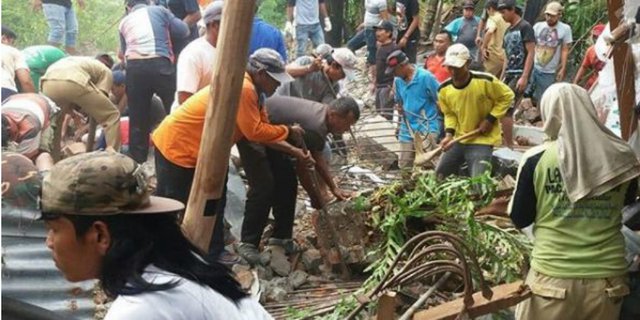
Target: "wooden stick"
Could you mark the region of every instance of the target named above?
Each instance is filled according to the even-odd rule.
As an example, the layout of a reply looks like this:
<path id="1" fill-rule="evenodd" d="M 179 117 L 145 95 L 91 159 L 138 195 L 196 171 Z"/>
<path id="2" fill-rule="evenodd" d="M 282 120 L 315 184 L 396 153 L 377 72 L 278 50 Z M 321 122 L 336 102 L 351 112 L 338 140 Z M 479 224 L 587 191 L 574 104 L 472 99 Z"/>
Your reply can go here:
<path id="1" fill-rule="evenodd" d="M 247 60 L 247 55 L 253 20 L 255 0 L 225 1 L 221 23 L 220 35 L 218 39 L 217 56 L 214 65 L 210 89 L 210 98 L 207 110 L 194 178 L 182 227 L 188 238 L 198 247 L 206 252 L 209 248 L 210 241 L 215 224 L 215 216 L 204 216 L 204 210 L 207 199 L 220 199 L 226 178 L 233 133 L 236 126 L 237 105 L 239 101 Z"/>
<path id="2" fill-rule="evenodd" d="M 435 149 L 431 151 L 421 154 L 417 155 L 414 161 L 414 166 L 420 166 L 426 163 L 432 159 L 443 151 L 442 146 L 440 146 Z M 450 143 L 455 143 L 468 138 L 472 137 L 476 135 L 480 132 L 478 128 L 472 131 L 453 139 Z"/>

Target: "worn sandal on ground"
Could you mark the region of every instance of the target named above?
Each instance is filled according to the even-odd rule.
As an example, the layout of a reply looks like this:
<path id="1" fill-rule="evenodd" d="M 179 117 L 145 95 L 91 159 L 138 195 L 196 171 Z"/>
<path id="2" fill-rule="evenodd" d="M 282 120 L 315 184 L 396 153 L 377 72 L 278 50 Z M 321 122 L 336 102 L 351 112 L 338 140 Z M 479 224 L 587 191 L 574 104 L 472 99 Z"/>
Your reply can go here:
<path id="1" fill-rule="evenodd" d="M 267 243 L 269 245 L 274 246 L 278 246 L 282 247 L 285 251 L 286 254 L 292 254 L 304 251 L 305 249 L 307 249 L 300 245 L 292 239 L 284 239 L 270 238 Z"/>

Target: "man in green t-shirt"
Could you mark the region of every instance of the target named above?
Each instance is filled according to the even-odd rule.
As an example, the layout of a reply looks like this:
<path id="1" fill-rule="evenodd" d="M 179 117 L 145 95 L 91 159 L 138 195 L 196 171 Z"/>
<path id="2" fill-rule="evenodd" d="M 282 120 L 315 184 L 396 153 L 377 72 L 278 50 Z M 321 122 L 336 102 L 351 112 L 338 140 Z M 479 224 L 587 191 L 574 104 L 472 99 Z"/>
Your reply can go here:
<path id="1" fill-rule="evenodd" d="M 22 50 L 23 55 L 30 70 L 30 73 L 36 92 L 39 92 L 40 79 L 45 73 L 48 67 L 67 55 L 61 49 L 48 45 L 37 45 L 28 47 Z"/>
<path id="2" fill-rule="evenodd" d="M 533 225 L 534 244 L 530 271 L 526 281 L 533 293 L 532 297 L 518 305 L 515 319 L 618 319 L 622 300 L 629 292 L 623 235 L 620 231 L 623 206 L 635 201 L 637 192 L 637 178 L 640 174 L 640 164 L 628 144 L 613 134 L 598 122 L 594 106 L 585 90 L 576 85 L 565 83 L 551 85 L 543 96 L 540 104 L 546 142 L 527 151 L 523 157 L 518 173 L 516 187 L 510 205 L 511 219 L 516 227 L 523 228 Z"/>

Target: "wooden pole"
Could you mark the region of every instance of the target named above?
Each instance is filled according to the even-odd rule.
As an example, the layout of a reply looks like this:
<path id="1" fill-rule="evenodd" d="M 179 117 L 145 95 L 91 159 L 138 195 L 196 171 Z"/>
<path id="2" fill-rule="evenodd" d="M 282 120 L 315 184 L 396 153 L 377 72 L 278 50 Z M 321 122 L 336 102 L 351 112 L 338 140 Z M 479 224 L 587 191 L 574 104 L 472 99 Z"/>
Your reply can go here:
<path id="1" fill-rule="evenodd" d="M 635 101 L 635 83 L 634 74 L 635 64 L 629 46 L 625 41 L 614 45 L 612 54 L 613 54 L 614 71 L 620 115 L 621 135 L 624 140 L 628 140 L 637 127 L 637 123 L 634 111 Z M 608 16 L 610 24 L 610 30 L 614 30 L 621 22 L 620 16 L 622 12 L 624 4 L 623 0 L 608 0 Z"/>
<path id="2" fill-rule="evenodd" d="M 217 43 L 217 57 L 214 63 L 213 74 L 211 81 L 209 106 L 207 110 L 194 178 L 182 226 L 187 237 L 198 247 L 206 252 L 209 248 L 210 241 L 215 223 L 215 216 L 204 216 L 204 210 L 207 199 L 220 199 L 226 178 L 233 133 L 236 126 L 237 105 L 239 101 L 247 60 L 247 55 L 253 20 L 255 0 L 226 0 L 224 4 L 219 37 Z"/>

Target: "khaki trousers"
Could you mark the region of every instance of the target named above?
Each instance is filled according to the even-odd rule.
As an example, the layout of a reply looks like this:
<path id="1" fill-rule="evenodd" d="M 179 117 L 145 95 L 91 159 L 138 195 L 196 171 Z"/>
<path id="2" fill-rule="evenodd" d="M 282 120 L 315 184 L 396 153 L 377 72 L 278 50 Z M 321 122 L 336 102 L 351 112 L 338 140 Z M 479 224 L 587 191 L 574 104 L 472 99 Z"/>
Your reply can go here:
<path id="1" fill-rule="evenodd" d="M 486 59 L 483 64 L 485 71 L 492 74 L 498 78 L 500 78 L 504 62 L 504 60 L 502 59 L 495 58 L 489 57 L 489 59 Z"/>
<path id="2" fill-rule="evenodd" d="M 398 163 L 399 168 L 403 168 L 412 167 L 414 162 L 415 156 L 415 141 L 410 142 L 400 142 L 400 151 Z M 433 150 L 437 147 L 435 135 L 431 134 L 427 134 L 423 139 L 422 144 L 422 149 L 426 152 Z"/>
<path id="3" fill-rule="evenodd" d="M 615 320 L 619 318 L 623 297 L 629 293 L 628 280 L 627 275 L 607 278 L 594 279 L 562 278 L 549 277 L 538 272 L 531 270 L 528 275 L 526 281 L 533 293 L 532 297 L 518 304 L 516 308 L 516 319 L 521 320 L 564 320 L 568 319 L 575 320 Z"/>
<path id="4" fill-rule="evenodd" d="M 97 124 L 101 125 L 105 133 L 106 143 L 106 147 L 113 147 L 117 152 L 120 148 L 121 141 L 120 134 L 120 113 L 115 105 L 98 89 L 90 83 L 88 86 L 82 86 L 74 82 L 62 80 L 44 80 L 42 83 L 42 92 L 50 98 L 64 110 L 72 110 L 76 105 L 84 113 L 95 120 Z M 56 134 L 60 134 L 61 128 L 56 128 Z"/>

